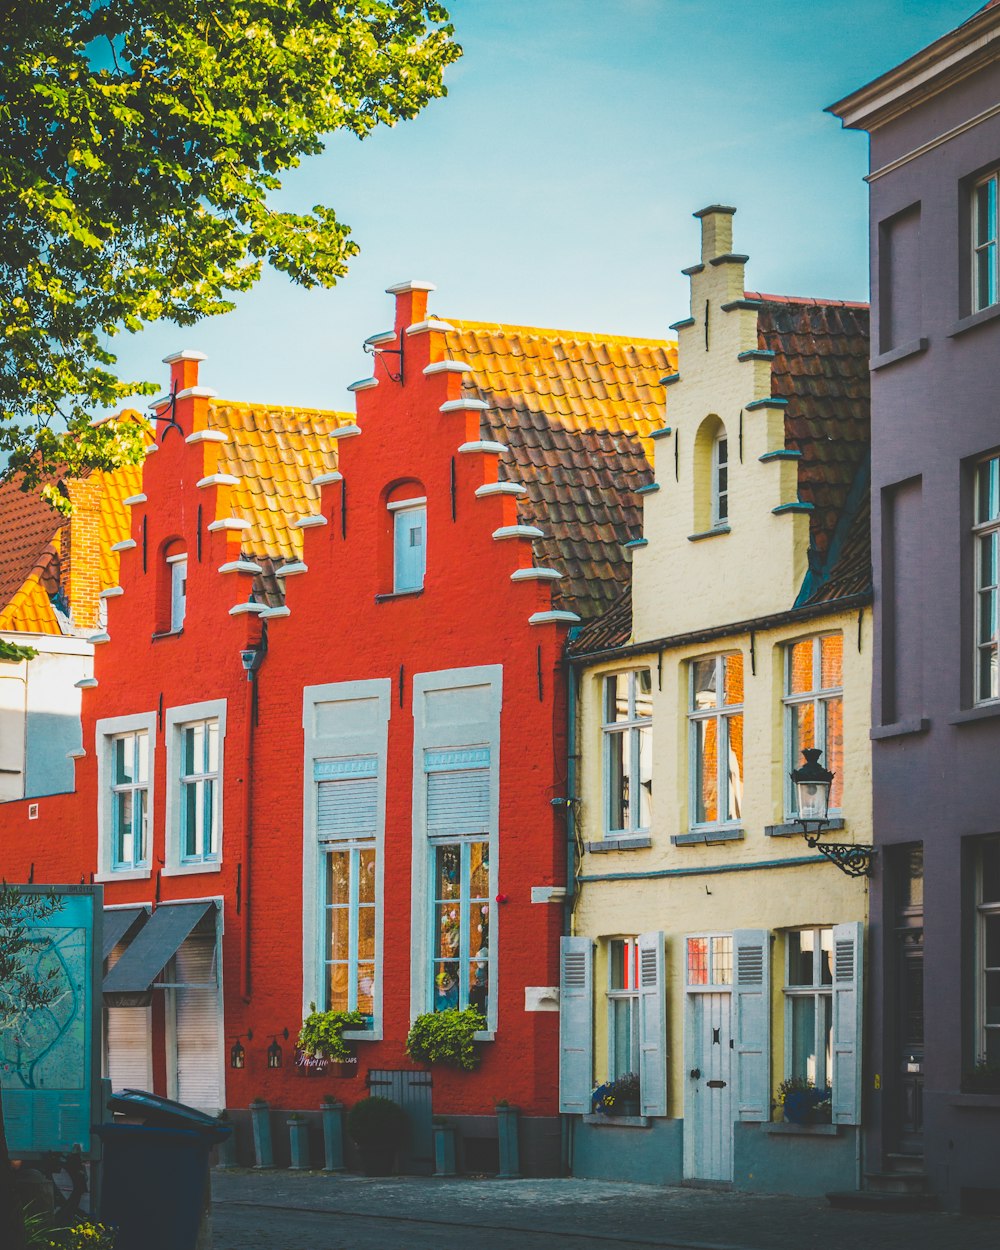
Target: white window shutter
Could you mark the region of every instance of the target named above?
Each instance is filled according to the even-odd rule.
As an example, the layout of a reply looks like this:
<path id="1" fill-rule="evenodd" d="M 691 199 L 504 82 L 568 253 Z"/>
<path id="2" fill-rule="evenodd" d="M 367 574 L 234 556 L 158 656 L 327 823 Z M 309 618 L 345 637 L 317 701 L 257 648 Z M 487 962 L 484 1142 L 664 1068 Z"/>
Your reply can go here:
<path id="1" fill-rule="evenodd" d="M 667 1116 L 666 1021 L 664 959 L 664 934 L 658 931 L 638 935 L 639 1045 L 640 1110 L 643 1116 Z"/>
<path id="2" fill-rule="evenodd" d="M 861 1110 L 863 926 L 860 921 L 833 926 L 833 937 L 832 1088 L 832 1120 L 834 1124 L 860 1124 Z"/>
<path id="3" fill-rule="evenodd" d="M 588 1114 L 591 1108 L 593 1058 L 593 946 L 590 938 L 564 936 L 561 940 L 560 958 L 559 1081 L 560 1112 L 570 1114 Z"/>
<path id="4" fill-rule="evenodd" d="M 178 950 L 175 965 L 176 980 L 181 983 L 189 982 L 191 986 L 174 989 L 176 1052 L 176 1100 L 215 1115 L 224 1106 L 224 1094 L 221 1084 L 222 1053 L 220 1008 L 217 988 L 209 988 L 216 980 L 215 939 L 191 935 Z"/>
<path id="5" fill-rule="evenodd" d="M 313 770 L 316 787 L 316 832 L 319 840 L 367 836 L 374 836 L 379 830 L 379 762 L 377 757 L 344 757 L 333 759 L 314 760 Z"/>
<path id="6" fill-rule="evenodd" d="M 766 930 L 736 930 L 734 934 L 734 977 L 737 1116 L 741 1122 L 768 1122 L 771 1116 L 770 1059 L 770 933 Z"/>

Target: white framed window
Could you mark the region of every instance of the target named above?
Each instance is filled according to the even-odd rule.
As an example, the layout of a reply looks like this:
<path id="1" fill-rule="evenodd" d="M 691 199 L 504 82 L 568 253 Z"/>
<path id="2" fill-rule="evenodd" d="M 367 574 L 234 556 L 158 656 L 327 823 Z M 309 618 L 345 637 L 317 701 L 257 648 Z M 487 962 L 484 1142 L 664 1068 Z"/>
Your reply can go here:
<path id="1" fill-rule="evenodd" d="M 102 719 L 95 725 L 95 750 L 98 774 L 98 869 L 94 879 L 99 882 L 146 877 L 150 875 L 156 724 L 156 712 L 147 712 L 124 717 Z"/>
<path id="2" fill-rule="evenodd" d="M 689 665 L 689 728 L 692 826 L 736 824 L 741 819 L 743 800 L 743 716 L 744 676 L 743 655 L 736 653 L 693 660 Z"/>
<path id="3" fill-rule="evenodd" d="M 608 944 L 609 965 L 607 998 L 608 1006 L 608 1080 L 632 1073 L 638 1073 L 640 1064 L 639 963 L 638 941 L 636 937 L 612 938 Z"/>
<path id="4" fill-rule="evenodd" d="M 727 524 L 729 519 L 728 496 L 729 491 L 728 480 L 728 441 L 725 429 L 721 427 L 713 440 L 711 474 L 711 521 L 713 528 Z"/>
<path id="5" fill-rule="evenodd" d="M 499 767 L 502 670 L 498 665 L 415 674 L 413 692 L 414 737 L 412 898 L 426 901 L 412 909 L 411 1015 L 445 1008 L 475 1006 L 486 1016 L 488 1033 L 497 1027 L 497 919 L 490 904 L 498 889 Z"/>
<path id="6" fill-rule="evenodd" d="M 705 934 L 689 936 L 686 940 L 685 957 L 685 983 L 688 990 L 714 990 L 731 988 L 733 983 L 733 939 L 731 934 Z"/>
<path id="7" fill-rule="evenodd" d="M 824 927 L 790 931 L 785 936 L 785 1076 L 811 1080 L 817 1089 L 828 1089 L 832 1083 L 833 1047 L 833 928 Z"/>
<path id="8" fill-rule="evenodd" d="M 635 835 L 651 829 L 652 761 L 652 699 L 650 670 L 643 669 L 609 675 L 603 678 L 602 728 L 605 786 L 605 829 L 608 835 Z"/>
<path id="9" fill-rule="evenodd" d="M 426 497 L 415 497 L 391 502 L 387 505 L 393 516 L 393 592 L 400 593 L 423 589 L 426 566 Z"/>
<path id="10" fill-rule="evenodd" d="M 1000 1069 L 1000 839 L 992 838 L 980 843 L 976 877 L 976 1048 L 975 1061 Z"/>
<path id="11" fill-rule="evenodd" d="M 790 771 L 802 765 L 804 749 L 816 747 L 822 750 L 822 764 L 834 773 L 829 805 L 831 812 L 839 812 L 842 804 L 844 763 L 843 716 L 843 634 L 831 634 L 804 639 L 788 644 L 784 649 L 784 709 L 786 798 L 785 809 L 789 819 L 796 819 L 796 790 L 789 777 Z"/>
<path id="12" fill-rule="evenodd" d="M 313 1001 L 328 1010 L 358 1011 L 369 1018 L 369 1028 L 352 1036 L 375 1039 L 381 1036 L 382 904 L 388 723 L 391 711 L 391 683 L 388 678 L 308 687 L 304 690 L 305 778 L 303 813 L 303 1010 Z"/>
<path id="13" fill-rule="evenodd" d="M 178 553 L 167 557 L 170 575 L 170 621 L 169 628 L 171 632 L 177 632 L 182 629 L 186 613 L 186 589 L 188 564 L 186 553 Z"/>
<path id="14" fill-rule="evenodd" d="M 222 860 L 224 746 L 226 727 L 226 700 L 218 700 L 167 709 L 165 720 L 167 756 L 166 851 L 164 873 L 168 875 L 218 870 Z"/>
<path id="15" fill-rule="evenodd" d="M 972 246 L 971 250 L 972 272 L 972 312 L 979 311 L 1000 302 L 1000 279 L 998 245 L 998 173 L 994 171 L 974 185 L 972 197 Z"/>
<path id="16" fill-rule="evenodd" d="M 976 615 L 975 702 L 980 703 L 996 700 L 1000 695 L 1000 674 L 998 670 L 998 651 L 1000 644 L 998 633 L 998 601 L 1000 578 L 1000 456 L 991 456 L 976 465 L 975 484 L 974 519 Z"/>

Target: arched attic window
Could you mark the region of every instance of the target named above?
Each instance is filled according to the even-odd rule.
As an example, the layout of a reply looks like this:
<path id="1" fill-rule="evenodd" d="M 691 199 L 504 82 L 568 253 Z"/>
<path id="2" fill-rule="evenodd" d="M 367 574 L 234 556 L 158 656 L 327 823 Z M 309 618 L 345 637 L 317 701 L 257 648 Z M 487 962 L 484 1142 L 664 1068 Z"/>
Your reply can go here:
<path id="1" fill-rule="evenodd" d="M 721 425 L 713 440 L 711 468 L 711 519 L 713 527 L 727 523 L 729 514 L 728 497 L 728 442 L 725 429 Z"/>
<path id="2" fill-rule="evenodd" d="M 427 526 L 426 495 L 423 486 L 414 480 L 394 485 L 387 493 L 386 506 L 390 515 L 392 534 L 392 593 L 398 594 L 418 591 L 423 588 L 426 569 Z"/>
<path id="3" fill-rule="evenodd" d="M 183 627 L 186 611 L 188 560 L 186 546 L 182 540 L 176 539 L 166 543 L 163 548 L 163 568 L 161 574 L 161 583 L 162 589 L 160 619 L 162 629 L 171 632 L 179 632 Z"/>
<path id="4" fill-rule="evenodd" d="M 716 415 L 711 415 L 704 420 L 696 435 L 694 453 L 694 498 L 695 512 L 694 523 L 696 532 L 728 528 L 730 515 L 729 496 L 729 449 L 726 428 Z"/>

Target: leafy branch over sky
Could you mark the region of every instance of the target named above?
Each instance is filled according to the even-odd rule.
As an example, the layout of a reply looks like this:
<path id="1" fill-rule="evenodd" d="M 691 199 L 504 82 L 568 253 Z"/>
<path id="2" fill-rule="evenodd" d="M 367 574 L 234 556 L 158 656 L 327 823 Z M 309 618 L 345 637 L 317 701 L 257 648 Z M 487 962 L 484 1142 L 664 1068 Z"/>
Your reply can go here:
<path id="1" fill-rule="evenodd" d="M 153 392 L 153 384 L 118 378 L 108 338 L 164 318 L 182 326 L 233 308 L 232 295 L 251 289 L 267 263 L 304 287 L 335 285 L 358 248 L 330 206 L 317 205 L 309 212 L 278 211 L 267 203 L 284 172 L 323 148 L 324 135 L 343 128 L 362 138 L 376 126 L 410 118 L 444 93 L 443 70 L 461 55 L 444 7 L 433 0 L 11 0 L 0 8 L 0 449 L 32 485 L 52 469 L 74 472 L 87 465 L 109 470 L 141 458 L 144 432 L 138 421 L 90 423 L 96 408 L 113 407 L 132 394 Z"/>

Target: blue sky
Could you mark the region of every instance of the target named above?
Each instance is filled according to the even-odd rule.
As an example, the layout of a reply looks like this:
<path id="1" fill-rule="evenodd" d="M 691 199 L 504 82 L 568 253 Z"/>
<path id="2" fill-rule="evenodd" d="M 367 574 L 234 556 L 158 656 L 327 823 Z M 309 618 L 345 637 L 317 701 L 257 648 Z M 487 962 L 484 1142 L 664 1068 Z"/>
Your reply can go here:
<path id="1" fill-rule="evenodd" d="M 687 282 L 678 271 L 698 258 L 698 228 L 691 212 L 713 201 L 737 205 L 735 247 L 750 254 L 748 286 L 774 292 L 854 299 L 867 297 L 867 137 L 845 130 L 822 109 L 965 20 L 976 8 L 975 0 L 842 0 L 835 5 L 797 0 L 453 0 L 449 6 L 465 55 L 446 75 L 450 94 L 415 119 L 361 141 L 345 135 L 331 135 L 326 151 L 286 177 L 281 203 L 293 208 L 328 202 L 349 225 L 362 249 L 347 278 L 331 291 L 306 291 L 271 273 L 230 314 L 184 329 L 165 324 L 114 341 L 123 374 L 163 382 L 167 373 L 159 358 L 181 346 L 207 352 L 201 380 L 225 398 L 343 409 L 353 406 L 345 385 L 371 371 L 360 345 L 368 335 L 391 325 L 391 300 L 384 287 L 410 277 L 437 283 L 430 308 L 444 316 L 658 337 L 687 312 Z"/>

